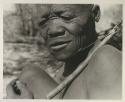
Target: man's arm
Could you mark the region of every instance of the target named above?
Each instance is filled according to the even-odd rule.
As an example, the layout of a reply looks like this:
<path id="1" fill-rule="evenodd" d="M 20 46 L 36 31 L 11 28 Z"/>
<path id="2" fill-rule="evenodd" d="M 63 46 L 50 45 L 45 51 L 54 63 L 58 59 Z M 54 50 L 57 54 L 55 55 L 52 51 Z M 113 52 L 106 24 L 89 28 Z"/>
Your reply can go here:
<path id="1" fill-rule="evenodd" d="M 58 85 L 47 73 L 40 68 L 39 67 L 41 66 L 37 66 L 32 64 L 30 66 L 29 64 L 27 65 L 23 68 L 23 70 L 18 79 L 19 79 L 20 83 L 18 83 L 17 88 L 20 89 L 21 92 L 25 92 L 20 95 L 17 95 L 14 91 L 13 87 L 12 87 L 13 82 L 15 83 L 15 81 L 14 81 L 9 84 L 7 90 L 8 98 L 12 99 L 13 98 L 19 99 L 26 98 L 24 99 L 31 98 L 31 94 L 33 97 L 33 98 L 38 99 L 46 99 L 46 95 L 54 88 Z M 54 97 L 57 98 L 59 97 Z M 19 86 L 21 87 L 18 87 Z"/>

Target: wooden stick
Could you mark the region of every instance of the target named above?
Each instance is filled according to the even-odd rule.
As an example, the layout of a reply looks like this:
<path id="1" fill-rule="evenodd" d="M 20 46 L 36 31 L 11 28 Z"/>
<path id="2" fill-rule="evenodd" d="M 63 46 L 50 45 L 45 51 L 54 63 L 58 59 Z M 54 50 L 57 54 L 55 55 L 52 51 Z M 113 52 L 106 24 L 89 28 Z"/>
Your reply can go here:
<path id="1" fill-rule="evenodd" d="M 86 59 L 82 62 L 81 63 L 72 74 L 71 74 L 58 86 L 53 90 L 46 96 L 48 100 L 49 99 L 52 99 L 54 97 L 66 87 L 68 83 L 69 84 L 73 79 L 75 79 L 76 76 L 80 74 L 80 73 L 88 63 L 89 61 L 92 57 L 95 52 L 101 47 L 109 41 L 111 37 L 119 31 L 120 30 L 117 30 L 120 23 L 121 25 L 121 22 L 115 26 L 110 32 L 108 36 L 104 38 L 100 44 L 98 44 L 96 48 L 90 53 Z"/>

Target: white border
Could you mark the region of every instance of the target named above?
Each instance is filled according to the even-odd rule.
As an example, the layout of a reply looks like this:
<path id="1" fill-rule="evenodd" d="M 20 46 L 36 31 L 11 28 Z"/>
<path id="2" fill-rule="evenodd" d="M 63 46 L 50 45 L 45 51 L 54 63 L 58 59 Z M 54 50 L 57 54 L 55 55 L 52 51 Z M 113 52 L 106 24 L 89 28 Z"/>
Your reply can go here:
<path id="1" fill-rule="evenodd" d="M 2 40 L 3 36 L 3 22 L 2 18 L 3 14 L 2 8 L 2 4 L 0 4 L 0 98 L 4 97 L 2 96 L 3 92 L 3 38 Z"/>
<path id="2" fill-rule="evenodd" d="M 123 0 L 4 0 L 0 2 L 0 98 L 4 97 L 3 96 L 3 69 L 2 70 L 3 66 L 3 38 L 2 40 L 3 36 L 3 19 L 2 21 L 3 17 L 2 6 L 7 3 L 32 3 L 30 4 L 34 3 L 33 4 L 39 3 L 48 4 L 52 3 L 55 4 L 53 3 L 59 4 L 63 3 L 64 4 L 81 4 L 79 3 L 85 4 L 94 3 L 101 4 L 105 4 L 109 3 L 110 4 L 123 4 L 123 12 L 124 10 L 123 15 L 123 34 L 125 34 L 125 29 L 124 31 L 125 23 L 125 1 Z M 9 100 L 11 99 L 2 99 L 4 100 L 0 100 L 0 102 L 2 101 L 5 102 L 30 102 L 28 101 L 33 102 L 45 102 L 50 101 L 54 102 L 65 101 L 65 102 L 70 101 L 68 100 L 39 100 L 41 99 L 37 100 L 39 99 L 31 100 L 24 99 L 18 100 L 20 99 L 16 100 L 18 99 Z M 125 53 L 125 47 L 124 47 L 125 36 L 123 36 L 123 64 L 122 62 L 123 68 L 123 85 L 122 83 L 123 87 L 123 90 L 125 90 L 125 77 L 124 73 L 125 73 L 124 67 L 125 67 L 124 63 Z M 74 101 L 74 102 L 78 101 L 82 102 L 81 101 L 87 102 L 90 101 L 94 101 L 105 102 L 103 101 L 111 102 L 115 100 L 70 100 L 72 102 Z M 125 91 L 123 91 L 123 96 L 122 100 L 117 100 L 117 102 L 125 101 Z"/>
<path id="3" fill-rule="evenodd" d="M 74 4 L 78 3 L 76 4 L 87 3 L 114 3 L 112 4 L 116 3 L 116 4 L 120 3 L 120 4 L 124 2 L 124 0 L 4 0 L 4 3 L 51 3 L 58 4 L 62 3 L 67 4 L 67 3 Z"/>

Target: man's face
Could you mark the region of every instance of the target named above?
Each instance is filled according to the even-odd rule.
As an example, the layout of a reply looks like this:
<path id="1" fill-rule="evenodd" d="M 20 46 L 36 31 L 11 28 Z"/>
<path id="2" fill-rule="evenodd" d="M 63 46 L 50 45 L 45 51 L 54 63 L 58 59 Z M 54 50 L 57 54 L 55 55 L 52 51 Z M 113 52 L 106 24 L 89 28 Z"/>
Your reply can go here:
<path id="1" fill-rule="evenodd" d="M 67 59 L 72 57 L 79 49 L 84 47 L 89 44 L 90 40 L 90 37 L 92 37 L 92 34 L 88 32 L 91 32 L 89 28 L 93 28 L 91 27 L 90 14 L 90 4 L 89 6 L 85 4 L 83 5 L 53 5 L 41 6 L 43 10 L 39 11 L 40 12 L 40 21 L 39 25 L 41 30 L 41 32 L 52 55 L 53 55 L 59 60 L 65 61 Z"/>

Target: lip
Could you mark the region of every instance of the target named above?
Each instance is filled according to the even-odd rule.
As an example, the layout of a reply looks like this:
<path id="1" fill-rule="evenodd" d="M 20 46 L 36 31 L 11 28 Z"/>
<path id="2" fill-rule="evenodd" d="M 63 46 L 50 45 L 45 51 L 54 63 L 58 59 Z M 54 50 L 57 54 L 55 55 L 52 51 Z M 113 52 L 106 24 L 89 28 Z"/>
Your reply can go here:
<path id="1" fill-rule="evenodd" d="M 61 42 L 52 43 L 50 46 L 51 49 L 55 51 L 58 51 L 65 48 L 71 41 L 59 41 Z"/>

